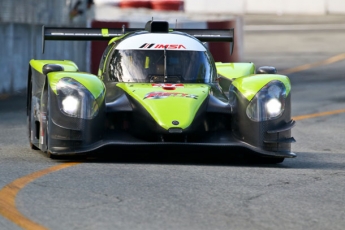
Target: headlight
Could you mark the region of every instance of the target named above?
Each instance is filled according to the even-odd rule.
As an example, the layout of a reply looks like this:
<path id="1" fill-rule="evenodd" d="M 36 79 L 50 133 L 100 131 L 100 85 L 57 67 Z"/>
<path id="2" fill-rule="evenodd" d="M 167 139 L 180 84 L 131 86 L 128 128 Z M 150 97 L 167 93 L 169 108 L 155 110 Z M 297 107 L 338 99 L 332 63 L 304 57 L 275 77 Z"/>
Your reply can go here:
<path id="1" fill-rule="evenodd" d="M 97 115 L 100 107 L 103 100 L 104 94 L 104 90 L 99 96 L 96 100 L 89 90 L 88 90 L 80 83 L 71 78 L 61 78 L 56 87 L 57 90 L 59 107 L 62 112 L 68 116 L 86 119 L 91 119 Z"/>
<path id="2" fill-rule="evenodd" d="M 77 116 L 77 114 L 79 107 L 80 100 L 77 98 L 73 96 L 67 96 L 66 98 L 62 100 L 62 107 L 63 111 L 67 113 L 68 114 L 72 115 Z"/>
<path id="3" fill-rule="evenodd" d="M 281 112 L 282 104 L 278 99 L 274 98 L 270 99 L 266 102 L 266 109 L 268 113 L 269 114 L 273 117 L 278 116 Z"/>
<path id="4" fill-rule="evenodd" d="M 282 82 L 278 81 L 271 81 L 260 90 L 255 96 L 249 104 L 246 111 L 247 115 L 251 120 L 256 121 L 264 121 L 274 119 L 279 117 L 283 112 L 285 108 L 286 90 L 285 86 Z"/>

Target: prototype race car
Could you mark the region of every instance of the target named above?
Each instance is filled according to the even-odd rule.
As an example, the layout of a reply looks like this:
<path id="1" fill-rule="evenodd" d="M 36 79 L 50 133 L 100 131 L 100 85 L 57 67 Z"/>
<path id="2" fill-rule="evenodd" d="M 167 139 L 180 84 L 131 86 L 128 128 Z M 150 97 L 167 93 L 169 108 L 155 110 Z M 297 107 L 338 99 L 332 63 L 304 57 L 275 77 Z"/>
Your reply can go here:
<path id="1" fill-rule="evenodd" d="M 29 65 L 27 100 L 28 133 L 31 148 L 43 150 L 52 158 L 60 155 L 83 154 L 105 147 L 114 147 L 114 155 L 117 151 L 153 149 L 157 148 L 187 152 L 200 151 L 216 152 L 220 150 L 233 154 L 241 154 L 241 149 L 257 154 L 271 163 L 280 163 L 285 159 L 297 156 L 291 152 L 291 143 L 295 141 L 291 134 L 291 129 L 295 123 L 291 118 L 291 85 L 287 76 L 279 75 L 274 67 L 265 66 L 257 69 L 253 63 L 227 63 L 215 62 L 205 42 L 230 42 L 233 48 L 234 36 L 234 29 L 215 30 L 205 29 L 169 29 L 169 24 L 164 21 L 148 21 L 144 29 L 127 28 L 111 29 L 79 28 L 43 28 L 43 50 L 45 40 L 108 40 L 109 42 L 100 61 L 98 76 L 80 71 L 74 62 L 66 60 L 31 60 Z M 232 52 L 232 47 L 230 51 L 221 50 L 218 52 Z"/>

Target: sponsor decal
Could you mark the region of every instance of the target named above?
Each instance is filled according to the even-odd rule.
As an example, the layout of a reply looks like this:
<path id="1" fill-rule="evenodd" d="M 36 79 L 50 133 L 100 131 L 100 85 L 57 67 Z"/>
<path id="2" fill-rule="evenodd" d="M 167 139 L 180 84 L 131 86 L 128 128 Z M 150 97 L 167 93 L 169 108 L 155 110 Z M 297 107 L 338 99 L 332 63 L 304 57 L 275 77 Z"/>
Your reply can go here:
<path id="1" fill-rule="evenodd" d="M 164 92 L 161 91 L 157 92 L 151 92 L 145 95 L 144 99 L 163 99 L 169 97 L 182 97 L 189 98 L 198 99 L 198 96 L 196 95 L 184 93 L 176 92 Z"/>
<path id="2" fill-rule="evenodd" d="M 149 44 L 151 43 L 144 43 L 143 45 L 138 48 L 150 48 L 155 44 L 153 43 Z"/>
<path id="3" fill-rule="evenodd" d="M 180 44 L 161 44 L 149 43 L 145 43 L 138 48 L 146 48 L 148 49 L 153 47 L 155 49 L 165 49 L 163 48 L 170 49 L 186 49 L 186 47 L 184 45 Z"/>
<path id="4" fill-rule="evenodd" d="M 178 87 L 179 88 L 183 88 L 184 86 L 183 84 L 179 84 L 165 83 L 155 83 L 151 85 L 153 86 L 151 87 L 160 87 L 167 90 L 174 90 Z"/>

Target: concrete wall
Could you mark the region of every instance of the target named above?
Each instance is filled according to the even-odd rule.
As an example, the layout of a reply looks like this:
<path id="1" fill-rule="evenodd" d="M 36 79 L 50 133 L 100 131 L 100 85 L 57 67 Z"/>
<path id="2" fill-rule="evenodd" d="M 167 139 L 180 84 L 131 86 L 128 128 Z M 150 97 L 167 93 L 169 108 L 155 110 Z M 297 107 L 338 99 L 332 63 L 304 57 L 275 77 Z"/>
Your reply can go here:
<path id="1" fill-rule="evenodd" d="M 78 66 L 81 70 L 89 70 L 88 55 L 89 55 L 87 42 L 74 42 L 52 41 L 47 41 L 45 54 L 42 54 L 42 25 L 49 26 L 86 26 L 86 14 L 81 15 L 72 19 L 70 18 L 69 13 L 77 0 L 0 0 L 0 90 L 0 94 L 13 94 L 25 92 L 27 79 L 28 68 L 30 59 L 69 59 L 75 61 Z M 86 9 L 86 0 L 84 4 L 82 9 Z"/>
<path id="2" fill-rule="evenodd" d="M 340 14 L 345 14 L 345 0 L 211 0 L 184 0 L 184 7 L 186 12 L 195 13 L 211 13 L 222 14 L 226 13 L 231 14 L 276 14 L 280 15 L 285 14 L 305 14 L 309 15 Z"/>
<path id="3" fill-rule="evenodd" d="M 1 46 L 0 51 L 0 94 L 14 94 L 24 92 L 26 89 L 29 61 L 32 59 L 64 59 L 73 60 L 81 70 L 88 70 L 88 65 L 87 61 L 88 49 L 87 42 L 72 41 L 46 41 L 45 49 L 45 53 L 42 55 L 42 41 L 41 37 L 42 26 L 16 23 L 0 23 L 0 44 L 6 44 Z"/>

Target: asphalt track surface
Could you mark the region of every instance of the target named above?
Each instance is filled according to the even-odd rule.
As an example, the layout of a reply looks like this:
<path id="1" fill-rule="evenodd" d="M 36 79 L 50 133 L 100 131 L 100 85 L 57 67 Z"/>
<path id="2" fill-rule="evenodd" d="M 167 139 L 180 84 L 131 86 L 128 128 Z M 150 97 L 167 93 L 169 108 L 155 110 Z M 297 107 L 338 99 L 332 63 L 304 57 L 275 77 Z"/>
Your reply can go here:
<path id="1" fill-rule="evenodd" d="M 292 85 L 292 113 L 297 123 L 292 133 L 297 141 L 293 146 L 293 150 L 298 156 L 293 159 L 286 159 L 282 164 L 274 165 L 259 164 L 232 157 L 228 154 L 218 154 L 214 152 L 185 154 L 173 153 L 150 154 L 149 152 L 121 153 L 119 157 L 104 156 L 100 158 L 83 160 L 72 159 L 64 160 L 51 160 L 39 152 L 29 149 L 26 133 L 25 98 L 19 95 L 0 99 L 0 229 L 44 229 L 307 229 L 345 229 L 345 47 L 343 43 L 345 30 L 328 30 L 324 32 L 312 30 L 295 31 L 283 30 L 247 31 L 245 35 L 245 61 L 253 61 L 257 66 L 268 65 L 276 66 L 279 72 L 285 73 L 290 77 Z"/>

